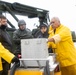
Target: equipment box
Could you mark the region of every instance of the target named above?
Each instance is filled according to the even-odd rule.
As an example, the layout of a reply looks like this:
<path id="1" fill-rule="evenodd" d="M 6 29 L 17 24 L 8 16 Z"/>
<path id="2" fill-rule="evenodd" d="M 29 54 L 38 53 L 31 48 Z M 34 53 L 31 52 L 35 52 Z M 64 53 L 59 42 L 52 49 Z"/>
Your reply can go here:
<path id="1" fill-rule="evenodd" d="M 30 66 L 33 67 L 31 66 L 36 67 L 41 66 L 45 66 L 47 57 L 49 56 L 48 50 L 47 43 L 45 38 L 38 38 L 34 39 L 22 39 L 21 42 L 21 51 L 22 59 L 26 59 L 23 61 L 24 65 L 29 66 Z M 26 60 L 26 61 L 25 62 L 25 60 Z"/>

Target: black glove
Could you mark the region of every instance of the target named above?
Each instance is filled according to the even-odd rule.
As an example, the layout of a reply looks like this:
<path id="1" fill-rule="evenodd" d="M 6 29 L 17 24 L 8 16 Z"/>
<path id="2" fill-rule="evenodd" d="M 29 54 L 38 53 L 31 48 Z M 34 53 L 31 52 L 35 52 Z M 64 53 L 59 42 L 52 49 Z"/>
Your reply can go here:
<path id="1" fill-rule="evenodd" d="M 15 62 L 16 63 L 20 63 L 19 59 L 15 56 L 12 60 L 11 62 L 14 63 Z"/>

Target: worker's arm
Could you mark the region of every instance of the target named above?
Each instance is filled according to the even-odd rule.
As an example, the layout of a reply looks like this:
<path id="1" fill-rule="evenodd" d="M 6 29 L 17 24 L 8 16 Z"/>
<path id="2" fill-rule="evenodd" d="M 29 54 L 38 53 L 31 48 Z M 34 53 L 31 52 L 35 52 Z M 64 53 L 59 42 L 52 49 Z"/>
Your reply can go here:
<path id="1" fill-rule="evenodd" d="M 66 27 L 64 27 L 64 29 L 53 36 L 52 36 L 48 38 L 48 42 L 54 42 L 55 44 L 61 41 L 64 41 L 70 38 L 72 38 L 70 30 Z"/>
<path id="2" fill-rule="evenodd" d="M 8 51 L 10 50 L 5 49 L 0 42 L 0 57 L 1 57 L 9 63 L 11 63 L 12 61 L 15 57 L 15 55 L 10 52 Z M 14 62 L 18 60 L 14 60 L 13 63 Z"/>

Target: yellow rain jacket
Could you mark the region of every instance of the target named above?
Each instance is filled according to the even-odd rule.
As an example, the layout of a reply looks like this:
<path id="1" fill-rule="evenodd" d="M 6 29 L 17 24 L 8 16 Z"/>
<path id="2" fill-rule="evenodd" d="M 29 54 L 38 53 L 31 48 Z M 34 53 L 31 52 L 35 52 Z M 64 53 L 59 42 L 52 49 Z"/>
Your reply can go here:
<path id="1" fill-rule="evenodd" d="M 16 56 L 14 55 L 8 51 L 8 50 L 3 47 L 1 43 L 0 44 L 0 71 L 3 70 L 2 63 L 1 57 L 2 58 L 8 62 L 9 63 L 11 63 L 11 60 Z"/>
<path id="2" fill-rule="evenodd" d="M 69 28 L 68 28 L 65 26 L 61 25 L 57 28 L 56 29 L 55 34 L 54 32 L 51 26 L 50 25 L 49 32 L 49 38 L 52 38 L 50 37 L 54 38 L 55 42 L 56 43 L 50 42 L 48 42 L 48 47 L 56 48 L 55 49 L 55 53 L 57 53 L 57 59 L 60 63 L 61 67 L 64 67 L 76 64 L 76 50 L 74 46 L 74 44 L 72 40 L 71 32 L 70 32 Z"/>

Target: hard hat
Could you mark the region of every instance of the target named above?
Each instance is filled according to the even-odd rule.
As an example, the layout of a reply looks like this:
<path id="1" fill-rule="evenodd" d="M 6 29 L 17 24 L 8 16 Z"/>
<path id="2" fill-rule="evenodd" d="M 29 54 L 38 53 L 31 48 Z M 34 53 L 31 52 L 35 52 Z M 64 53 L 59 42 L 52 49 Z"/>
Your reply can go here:
<path id="1" fill-rule="evenodd" d="M 23 20 L 19 20 L 18 22 L 18 26 L 22 25 L 26 25 L 26 22 Z"/>

